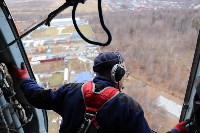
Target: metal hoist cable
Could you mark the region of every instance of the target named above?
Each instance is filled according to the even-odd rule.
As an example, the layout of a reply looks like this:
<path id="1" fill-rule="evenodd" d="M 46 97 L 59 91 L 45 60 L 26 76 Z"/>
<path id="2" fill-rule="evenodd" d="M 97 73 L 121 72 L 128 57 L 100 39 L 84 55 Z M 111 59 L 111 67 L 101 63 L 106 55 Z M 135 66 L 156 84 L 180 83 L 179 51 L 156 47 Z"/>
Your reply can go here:
<path id="1" fill-rule="evenodd" d="M 102 46 L 106 46 L 110 44 L 112 40 L 112 37 L 110 32 L 105 25 L 104 22 L 102 11 L 101 0 L 98 0 L 98 10 L 100 22 L 102 27 L 107 34 L 108 38 L 107 42 L 105 43 L 95 42 L 88 39 L 83 35 L 79 29 L 75 19 L 75 14 L 78 3 L 77 4 L 73 6 L 72 14 L 72 18 L 74 26 L 76 30 L 81 37 L 82 39 L 91 44 Z"/>
<path id="2" fill-rule="evenodd" d="M 98 0 L 98 10 L 99 14 L 100 22 L 102 26 L 102 27 L 107 34 L 108 38 L 107 42 L 105 43 L 95 42 L 88 39 L 82 34 L 77 25 L 75 18 L 75 14 L 77 6 L 80 3 L 84 4 L 86 0 L 67 0 L 64 4 L 57 9 L 52 12 L 48 15 L 47 19 L 44 20 L 24 33 L 20 36 L 19 37 L 12 41 L 8 44 L 6 46 L 4 49 L 0 50 L 0 53 L 4 52 L 4 51 L 15 43 L 20 40 L 24 37 L 38 28 L 44 24 L 48 26 L 50 26 L 50 24 L 51 20 L 68 7 L 73 6 L 72 14 L 72 18 L 74 26 L 76 30 L 81 37 L 82 39 L 91 44 L 102 46 L 106 46 L 110 44 L 112 39 L 111 33 L 110 32 L 107 28 L 104 23 L 102 11 L 101 0 Z"/>

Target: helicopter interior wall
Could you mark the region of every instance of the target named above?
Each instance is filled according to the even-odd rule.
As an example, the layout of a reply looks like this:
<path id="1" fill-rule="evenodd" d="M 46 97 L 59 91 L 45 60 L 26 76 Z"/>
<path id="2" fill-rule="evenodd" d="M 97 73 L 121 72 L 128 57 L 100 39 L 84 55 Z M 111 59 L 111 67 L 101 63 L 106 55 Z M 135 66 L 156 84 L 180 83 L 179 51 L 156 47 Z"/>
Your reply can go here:
<path id="1" fill-rule="evenodd" d="M 5 13 L 5 9 L 2 8 L 5 8 L 1 6 L 0 9 L 0 54 L 0 63 L 6 63 L 4 64 L 11 63 L 16 64 L 19 68 L 22 61 L 23 63 L 24 61 L 22 54 L 24 54 L 20 48 L 20 47 L 24 47 L 21 45 L 16 43 L 11 46 L 5 50 L 2 50 L 5 49 L 7 44 L 15 39 L 14 30 L 16 33 L 16 29 L 12 28 L 16 26 L 10 24 L 7 20 L 12 21 L 12 18 L 9 16 L 5 16 L 10 13 L 8 12 Z M 13 83 L 14 90 L 16 94 L 15 96 L 19 103 L 22 105 L 26 112 L 27 117 L 30 121 L 28 123 L 24 124 L 23 128 L 24 132 L 32 133 L 41 132 L 47 132 L 47 119 L 46 112 L 43 110 L 35 108 L 28 103 L 23 93 L 19 87 L 19 84 L 15 83 L 14 85 Z M 2 120 L 0 116 L 0 118 L 0 123 Z M 0 132 L 4 132 L 1 130 L 0 128 Z"/>
<path id="2" fill-rule="evenodd" d="M 9 27 L 8 22 L 7 24 L 5 20 L 6 20 L 5 15 L 3 13 L 2 9 L 0 9 L 0 49 L 4 49 L 6 45 L 6 41 L 9 41 L 5 39 L 8 38 L 6 39 L 10 38 L 10 40 L 12 36 L 11 35 L 10 37 L 11 33 L 7 33 L 11 30 L 7 30 L 11 28 Z M 0 53 L 0 61 L 3 62 L 7 63 L 7 61 L 11 61 L 12 60 L 8 55 L 9 51 L 7 50 L 5 51 Z"/>

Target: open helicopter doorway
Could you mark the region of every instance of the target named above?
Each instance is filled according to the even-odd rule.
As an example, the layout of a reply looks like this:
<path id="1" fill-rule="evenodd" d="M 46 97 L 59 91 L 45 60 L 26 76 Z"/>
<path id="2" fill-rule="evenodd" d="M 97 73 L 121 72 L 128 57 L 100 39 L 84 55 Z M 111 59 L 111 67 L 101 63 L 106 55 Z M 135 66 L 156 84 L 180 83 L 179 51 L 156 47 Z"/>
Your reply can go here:
<path id="1" fill-rule="evenodd" d="M 183 120 L 190 117 L 192 110 L 192 97 L 196 94 L 192 90 L 195 78 L 198 76 L 198 70 L 197 59 L 198 53 L 193 57 L 195 52 L 197 36 L 198 36 L 199 22 L 198 13 L 199 15 L 198 1 L 178 1 L 174 2 L 170 1 L 130 1 L 124 2 L 119 0 L 117 1 L 107 0 L 103 2 L 104 18 L 108 27 L 112 34 L 113 38 L 111 45 L 104 47 L 96 46 L 86 43 L 76 31 L 71 20 L 71 11 L 67 11 L 53 19 L 50 28 L 44 25 L 38 28 L 26 36 L 18 42 L 20 44 L 11 46 L 9 52 L 0 54 L 2 62 L 8 62 L 14 58 L 19 58 L 16 64 L 19 66 L 20 62 L 24 61 L 29 70 L 30 77 L 34 78 L 35 73 L 40 81 L 41 85 L 48 89 L 56 89 L 65 83 L 81 81 L 78 80 L 89 80 L 95 75 L 92 71 L 93 59 L 102 51 L 120 51 L 126 58 L 126 62 L 130 76 L 126 79 L 125 88 L 123 92 L 128 94 L 139 102 L 143 108 L 149 124 L 152 129 L 158 132 L 165 132 L 172 128 L 179 120 Z M 63 3 L 60 1 L 55 2 L 51 0 L 39 1 L 18 1 L 16 2 L 8 0 L 6 3 L 9 9 L 20 34 L 22 34 L 37 23 L 45 19 L 51 11 L 59 7 Z M 81 7 L 79 13 L 76 17 L 77 23 L 85 35 L 92 40 L 105 40 L 105 35 L 98 24 L 99 22 L 97 15 L 96 0 L 90 0 L 84 6 L 86 7 Z M 49 110 L 48 114 L 49 122 L 49 132 L 57 132 L 62 121 L 59 115 L 58 115 Z M 21 47 L 19 52 L 10 52 L 16 47 Z M 7 44 L 12 41 L 15 37 L 8 41 L 4 41 L 2 44 Z M 2 28 L 6 28 L 2 23 L 0 23 Z M 86 77 L 81 73 L 87 73 Z M 190 107 L 186 110 L 185 111 L 185 107 Z M 195 62 L 192 67 L 192 61 Z M 2 16 L 5 16 L 3 11 Z"/>

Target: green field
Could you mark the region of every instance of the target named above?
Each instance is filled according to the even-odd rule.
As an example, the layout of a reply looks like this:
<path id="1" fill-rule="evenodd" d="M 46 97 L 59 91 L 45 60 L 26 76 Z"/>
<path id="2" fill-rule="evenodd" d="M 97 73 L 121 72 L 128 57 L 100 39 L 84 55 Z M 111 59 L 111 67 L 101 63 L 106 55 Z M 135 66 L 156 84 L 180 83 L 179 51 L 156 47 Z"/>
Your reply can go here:
<path id="1" fill-rule="evenodd" d="M 64 79 L 63 76 L 64 78 L 64 73 L 56 73 L 51 76 L 53 77 L 47 78 L 40 79 L 42 83 L 43 82 L 48 81 L 49 82 L 51 87 L 57 87 L 58 87 L 61 82 L 62 84 Z M 56 89 L 58 88 L 54 88 Z"/>

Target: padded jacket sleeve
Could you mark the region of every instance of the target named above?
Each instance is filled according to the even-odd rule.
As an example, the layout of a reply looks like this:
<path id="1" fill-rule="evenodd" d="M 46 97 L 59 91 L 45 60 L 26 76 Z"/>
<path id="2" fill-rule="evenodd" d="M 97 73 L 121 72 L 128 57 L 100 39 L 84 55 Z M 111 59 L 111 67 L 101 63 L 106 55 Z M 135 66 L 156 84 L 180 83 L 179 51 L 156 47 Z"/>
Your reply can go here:
<path id="1" fill-rule="evenodd" d="M 179 133 L 177 130 L 173 129 L 172 130 L 167 132 L 168 133 Z"/>
<path id="2" fill-rule="evenodd" d="M 61 114 L 62 108 L 61 110 L 61 106 L 66 94 L 68 91 L 68 85 L 65 85 L 58 89 L 59 90 L 54 91 L 50 89 L 48 90 L 44 90 L 44 88 L 40 87 L 34 80 L 27 78 L 25 80 L 24 78 L 20 85 L 20 87 L 23 91 L 27 100 L 29 103 L 37 108 L 39 108 L 47 110 L 53 110 L 59 114 Z"/>

